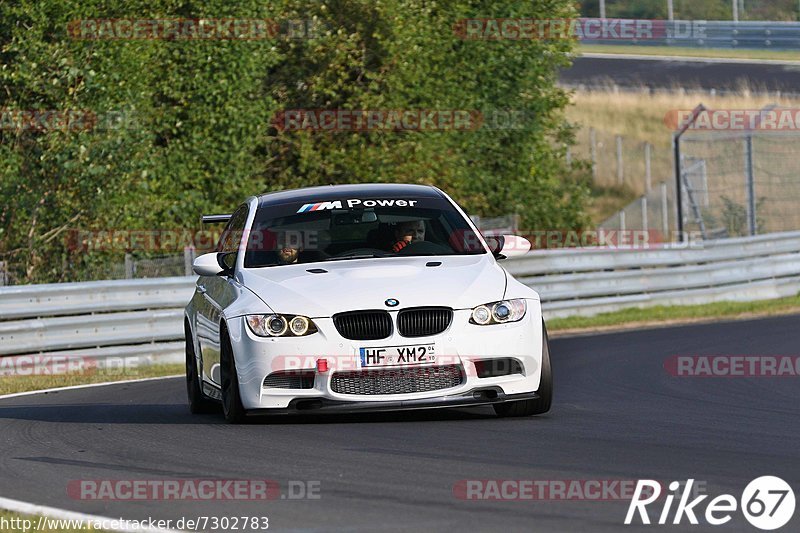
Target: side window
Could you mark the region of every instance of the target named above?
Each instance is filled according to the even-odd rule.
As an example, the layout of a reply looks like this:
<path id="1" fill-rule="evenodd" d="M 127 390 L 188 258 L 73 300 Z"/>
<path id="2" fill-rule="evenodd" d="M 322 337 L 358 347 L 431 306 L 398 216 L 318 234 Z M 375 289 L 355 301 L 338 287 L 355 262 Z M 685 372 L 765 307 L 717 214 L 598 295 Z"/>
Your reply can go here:
<path id="1" fill-rule="evenodd" d="M 248 204 L 243 204 L 235 211 L 224 230 L 220 238 L 217 248 L 217 252 L 237 252 L 241 241 L 249 210 Z"/>

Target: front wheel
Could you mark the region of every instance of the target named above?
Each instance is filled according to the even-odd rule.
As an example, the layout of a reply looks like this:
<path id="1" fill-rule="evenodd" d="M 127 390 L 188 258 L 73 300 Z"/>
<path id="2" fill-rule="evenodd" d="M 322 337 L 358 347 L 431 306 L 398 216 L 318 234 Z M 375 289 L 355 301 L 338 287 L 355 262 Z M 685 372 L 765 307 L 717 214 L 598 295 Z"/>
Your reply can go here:
<path id="1" fill-rule="evenodd" d="M 552 401 L 552 393 L 553 387 L 551 366 L 549 352 L 549 341 L 545 325 L 543 320 L 542 325 L 542 366 L 540 384 L 537 393 L 539 397 L 535 399 L 514 401 L 497 404 L 493 406 L 496 413 L 499 417 L 519 417 L 543 414 L 550 410 Z"/>
<path id="2" fill-rule="evenodd" d="M 210 399 L 203 394 L 200 384 L 200 380 L 197 368 L 197 360 L 195 355 L 193 339 L 187 324 L 185 331 L 185 355 L 187 392 L 190 412 L 193 414 L 202 414 L 211 413 L 218 410 L 218 406 Z"/>
<path id="3" fill-rule="evenodd" d="M 231 423 L 241 423 L 245 420 L 246 412 L 243 406 L 241 399 L 238 377 L 232 347 L 227 332 L 223 332 L 221 346 L 221 365 L 220 370 L 222 403 L 224 418 Z"/>

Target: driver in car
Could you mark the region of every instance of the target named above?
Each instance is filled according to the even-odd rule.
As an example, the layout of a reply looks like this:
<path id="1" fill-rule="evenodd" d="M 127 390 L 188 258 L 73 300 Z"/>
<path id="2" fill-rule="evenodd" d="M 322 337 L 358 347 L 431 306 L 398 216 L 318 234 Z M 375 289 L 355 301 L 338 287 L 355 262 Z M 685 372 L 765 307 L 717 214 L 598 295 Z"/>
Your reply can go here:
<path id="1" fill-rule="evenodd" d="M 394 231 L 394 243 L 391 247 L 391 251 L 396 253 L 402 250 L 412 242 L 425 240 L 425 225 L 423 220 L 413 220 L 402 222 L 397 224 Z"/>
<path id="2" fill-rule="evenodd" d="M 278 244 L 277 251 L 278 265 L 284 265 L 302 263 L 306 263 L 323 260 L 330 256 L 323 249 L 330 241 L 330 237 L 327 230 L 315 230 L 313 231 L 296 231 L 288 232 Z"/>
<path id="3" fill-rule="evenodd" d="M 281 265 L 293 264 L 297 263 L 300 251 L 299 247 L 295 247 L 287 245 L 278 250 L 278 260 Z"/>

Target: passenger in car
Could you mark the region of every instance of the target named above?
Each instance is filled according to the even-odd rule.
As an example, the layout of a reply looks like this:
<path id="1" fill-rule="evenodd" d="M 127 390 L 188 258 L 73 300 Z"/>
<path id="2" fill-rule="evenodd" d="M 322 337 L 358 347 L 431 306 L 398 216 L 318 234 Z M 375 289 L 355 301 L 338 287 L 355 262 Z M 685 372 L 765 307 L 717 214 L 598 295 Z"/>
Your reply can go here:
<path id="1" fill-rule="evenodd" d="M 413 220 L 402 222 L 397 224 L 394 231 L 394 243 L 391 247 L 391 251 L 398 252 L 405 248 L 409 244 L 414 241 L 425 241 L 425 224 L 423 220 Z"/>

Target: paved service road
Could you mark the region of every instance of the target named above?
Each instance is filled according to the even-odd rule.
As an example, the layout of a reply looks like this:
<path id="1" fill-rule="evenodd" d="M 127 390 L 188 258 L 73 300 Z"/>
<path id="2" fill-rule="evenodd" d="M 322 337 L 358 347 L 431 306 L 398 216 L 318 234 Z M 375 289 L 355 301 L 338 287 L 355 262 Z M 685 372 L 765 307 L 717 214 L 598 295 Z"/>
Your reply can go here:
<path id="1" fill-rule="evenodd" d="M 738 90 L 745 86 L 757 91 L 771 91 L 800 92 L 800 65 L 765 64 L 761 63 L 714 63 L 694 61 L 580 57 L 575 59 L 573 66 L 561 72 L 560 79 L 562 83 L 574 86 L 583 84 L 590 87 L 603 85 L 614 84 L 624 87 L 674 88 L 701 89 L 725 91 Z"/>
<path id="2" fill-rule="evenodd" d="M 0 400 L 0 496 L 98 515 L 133 519 L 205 516 L 269 516 L 271 531 L 609 531 L 621 529 L 627 501 L 466 501 L 453 496 L 459 480 L 513 479 L 540 480 L 701 480 L 710 495 L 730 493 L 738 498 L 750 479 L 776 474 L 800 490 L 800 388 L 798 378 L 677 378 L 665 371 L 664 360 L 673 355 L 798 355 L 798 316 L 788 316 L 752 321 L 678 327 L 552 340 L 556 393 L 554 408 L 546 417 L 498 420 L 487 408 L 269 421 L 241 426 L 226 425 L 218 415 L 190 416 L 185 405 L 183 380 L 176 379 L 101 387 Z M 118 480 L 267 479 L 278 481 L 285 496 L 289 481 L 319 481 L 321 499 L 260 501 L 83 501 L 66 495 L 70 479 Z M 756 531 L 738 511 L 726 526 L 651 526 L 648 531 Z M 798 531 L 800 511 L 782 531 Z M 661 505 L 650 514 L 657 520 Z"/>

